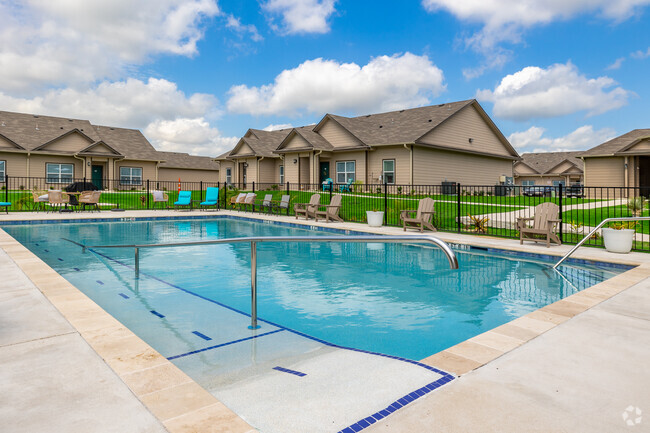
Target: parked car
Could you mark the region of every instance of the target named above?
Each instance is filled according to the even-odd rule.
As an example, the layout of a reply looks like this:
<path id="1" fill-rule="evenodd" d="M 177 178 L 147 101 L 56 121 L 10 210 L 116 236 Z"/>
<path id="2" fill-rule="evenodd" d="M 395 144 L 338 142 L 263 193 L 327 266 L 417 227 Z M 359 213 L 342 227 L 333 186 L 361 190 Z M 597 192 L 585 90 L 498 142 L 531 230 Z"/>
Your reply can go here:
<path id="1" fill-rule="evenodd" d="M 526 187 L 523 187 L 522 194 L 525 196 L 540 196 L 538 197 L 547 196 L 551 196 L 554 188 L 550 186 L 530 186 Z"/>
<path id="2" fill-rule="evenodd" d="M 584 187 L 581 185 L 574 185 L 566 187 L 566 197 L 571 197 L 580 198 L 584 197 Z"/>

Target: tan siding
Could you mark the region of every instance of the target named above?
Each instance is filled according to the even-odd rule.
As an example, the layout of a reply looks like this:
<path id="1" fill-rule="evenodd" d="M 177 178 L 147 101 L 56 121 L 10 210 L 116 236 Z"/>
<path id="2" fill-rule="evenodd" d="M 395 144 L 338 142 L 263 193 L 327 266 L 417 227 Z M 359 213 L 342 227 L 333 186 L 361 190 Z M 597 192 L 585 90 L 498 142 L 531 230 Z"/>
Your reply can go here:
<path id="1" fill-rule="evenodd" d="M 115 171 L 114 175 L 119 185 L 120 173 L 120 167 L 129 167 L 142 168 L 142 175 L 143 181 L 149 180 L 153 181 L 157 180 L 156 177 L 156 162 L 149 162 L 133 160 L 120 160 L 115 163 Z M 178 178 L 174 179 L 178 181 Z"/>
<path id="2" fill-rule="evenodd" d="M 276 170 L 277 165 L 276 160 L 280 158 L 265 158 L 259 162 L 259 182 L 268 184 L 277 183 L 278 181 L 277 168 Z"/>
<path id="3" fill-rule="evenodd" d="M 536 174 L 535 170 L 531 169 L 531 168 L 524 164 L 519 163 L 514 166 L 514 171 L 517 175 Z"/>
<path id="4" fill-rule="evenodd" d="M 236 182 L 234 163 L 230 161 L 220 161 L 219 180 L 220 182 L 225 183 L 226 181 L 226 169 L 229 168 L 231 169 L 231 182 Z"/>
<path id="5" fill-rule="evenodd" d="M 620 157 L 605 157 L 603 158 L 585 158 L 585 186 L 592 187 L 621 187 L 625 186 L 624 175 L 624 158 Z"/>
<path id="6" fill-rule="evenodd" d="M 344 152 L 336 153 L 333 155 L 330 167 L 330 174 L 335 183 L 337 182 L 336 165 L 337 162 L 350 161 L 355 161 L 355 180 L 361 180 L 365 185 L 366 181 L 365 177 L 366 175 L 365 151 L 356 151 L 354 152 Z"/>
<path id="7" fill-rule="evenodd" d="M 239 155 L 252 154 L 254 153 L 252 149 L 246 143 L 242 143 L 242 145 L 240 149 L 236 152 L 235 151 L 234 155 Z"/>
<path id="8" fill-rule="evenodd" d="M 284 164 L 284 160 L 278 158 L 274 160 L 275 162 L 275 182 L 280 183 L 280 166 L 283 166 Z M 286 183 L 286 179 L 285 177 L 285 181 Z"/>
<path id="9" fill-rule="evenodd" d="M 481 152 L 499 155 L 512 156 L 510 152 L 473 106 L 467 106 L 442 124 L 419 140 L 421 142 L 438 146 L 445 146 L 470 151 Z M 469 143 L 471 137 L 473 142 Z"/>
<path id="10" fill-rule="evenodd" d="M 327 120 L 318 131 L 319 134 L 335 147 L 347 147 L 359 145 L 360 141 L 336 122 L 332 120 Z"/>
<path id="11" fill-rule="evenodd" d="M 576 166 L 566 161 L 551 169 L 553 170 L 549 170 L 550 173 L 561 173 L 567 170 L 573 170 L 575 171 Z"/>
<path id="12" fill-rule="evenodd" d="M 441 150 L 431 149 L 415 146 L 414 151 L 414 184 L 438 185 L 445 181 L 459 182 L 468 185 L 494 185 L 498 183 L 501 175 L 512 176 L 512 162 L 508 160 L 468 154 L 463 154 Z"/>
<path id="13" fill-rule="evenodd" d="M 56 151 L 77 152 L 89 146 L 91 142 L 81 134 L 75 132 L 54 141 L 46 146 L 41 150 L 46 151 Z"/>
<path id="14" fill-rule="evenodd" d="M 311 183 L 310 176 L 310 158 L 308 157 L 301 157 L 299 161 L 300 177 L 300 182 L 303 183 Z"/>
<path id="15" fill-rule="evenodd" d="M 180 178 L 182 182 L 219 182 L 219 172 L 217 171 L 185 169 L 177 168 L 159 168 L 159 174 L 158 181 L 176 181 Z"/>
<path id="16" fill-rule="evenodd" d="M 102 144 L 97 144 L 99 145 L 94 146 L 88 153 L 98 154 L 115 155 L 115 152 L 110 149 Z"/>
<path id="17" fill-rule="evenodd" d="M 46 163 L 58 163 L 73 164 L 74 168 L 73 173 L 73 177 L 78 178 L 84 178 L 83 162 L 71 156 L 37 155 L 32 154 L 30 158 L 30 176 L 35 177 L 46 177 Z"/>
<path id="18" fill-rule="evenodd" d="M 298 163 L 293 164 L 294 159 L 298 159 L 299 157 L 297 153 L 289 153 L 285 155 L 285 182 L 296 183 L 298 182 Z"/>
<path id="19" fill-rule="evenodd" d="M 295 134 L 283 148 L 284 149 L 289 149 L 300 148 L 302 149 L 307 148 L 311 148 L 311 146 L 304 138 L 297 134 Z"/>
<path id="20" fill-rule="evenodd" d="M 27 158 L 25 154 L 0 153 L 0 159 L 6 162 L 5 166 L 6 174 L 10 176 L 19 177 L 27 177 Z M 2 178 L 1 181 L 5 181 Z"/>
<path id="21" fill-rule="evenodd" d="M 531 180 L 535 182 L 535 185 L 546 186 L 552 186 L 554 181 L 566 181 L 566 177 L 562 176 L 522 176 L 516 178 L 515 183 L 517 185 L 522 185 L 523 181 L 529 181 Z"/>
<path id="22" fill-rule="evenodd" d="M 0 137 L 0 148 L 7 148 L 14 149 L 18 149 L 15 145 L 8 140 L 1 136 Z"/>
<path id="23" fill-rule="evenodd" d="M 650 140 L 643 140 L 635 145 L 631 148 L 626 151 L 629 152 L 650 151 Z"/>
<path id="24" fill-rule="evenodd" d="M 387 146 L 385 147 L 380 147 L 375 150 L 368 153 L 368 182 L 372 184 L 381 182 L 379 178 L 383 171 L 383 160 L 391 159 L 395 159 L 395 170 L 396 184 L 411 184 L 410 171 L 410 150 L 406 149 L 402 146 Z"/>

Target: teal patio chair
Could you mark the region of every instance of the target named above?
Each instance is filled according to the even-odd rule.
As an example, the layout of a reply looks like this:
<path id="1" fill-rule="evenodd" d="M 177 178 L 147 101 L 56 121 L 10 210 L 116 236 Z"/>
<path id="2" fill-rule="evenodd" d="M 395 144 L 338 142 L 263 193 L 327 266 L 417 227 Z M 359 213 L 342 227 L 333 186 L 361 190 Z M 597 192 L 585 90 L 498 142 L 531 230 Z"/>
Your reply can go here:
<path id="1" fill-rule="evenodd" d="M 0 202 L 0 207 L 4 207 L 5 209 L 5 211 L 8 215 L 8 208 L 13 204 L 10 202 Z"/>
<path id="2" fill-rule="evenodd" d="M 186 207 L 191 209 L 191 191 L 179 191 L 177 201 L 174 202 L 174 207 L 177 208 L 182 207 Z"/>
<path id="3" fill-rule="evenodd" d="M 345 192 L 343 191 L 352 192 L 351 187 L 354 181 L 353 179 L 348 179 L 347 183 L 340 186 L 340 192 Z"/>
<path id="4" fill-rule="evenodd" d="M 206 192 L 205 201 L 200 203 L 201 208 L 216 207 L 217 211 L 219 209 L 219 205 L 218 201 L 219 197 L 219 187 L 207 187 Z"/>
<path id="5" fill-rule="evenodd" d="M 322 184 L 322 191 L 332 191 L 333 185 L 333 179 L 329 178 L 328 178 L 323 181 Z"/>

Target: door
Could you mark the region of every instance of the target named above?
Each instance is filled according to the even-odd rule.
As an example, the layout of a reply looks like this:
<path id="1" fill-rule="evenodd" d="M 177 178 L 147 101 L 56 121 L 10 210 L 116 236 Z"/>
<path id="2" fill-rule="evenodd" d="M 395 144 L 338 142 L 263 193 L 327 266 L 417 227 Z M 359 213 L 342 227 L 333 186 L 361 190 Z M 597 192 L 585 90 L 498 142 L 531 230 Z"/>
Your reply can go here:
<path id="1" fill-rule="evenodd" d="M 639 186 L 641 189 L 640 194 L 646 197 L 650 196 L 650 156 L 638 156 L 639 166 Z"/>
<path id="2" fill-rule="evenodd" d="M 247 176 L 247 163 L 240 163 L 239 166 L 239 178 L 240 188 L 246 188 Z"/>
<path id="3" fill-rule="evenodd" d="M 323 183 L 326 179 L 330 178 L 330 165 L 329 161 L 323 162 L 321 160 L 320 165 L 319 183 Z"/>
<path id="4" fill-rule="evenodd" d="M 94 186 L 96 186 L 99 190 L 103 190 L 103 166 L 99 165 L 92 165 L 91 174 L 91 181 Z"/>

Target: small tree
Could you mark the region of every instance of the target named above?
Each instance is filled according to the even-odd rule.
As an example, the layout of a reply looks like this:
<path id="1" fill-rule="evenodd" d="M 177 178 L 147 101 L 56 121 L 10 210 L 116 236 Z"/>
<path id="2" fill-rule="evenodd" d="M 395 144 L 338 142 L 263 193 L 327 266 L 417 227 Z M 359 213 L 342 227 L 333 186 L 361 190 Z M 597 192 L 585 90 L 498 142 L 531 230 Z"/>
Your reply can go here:
<path id="1" fill-rule="evenodd" d="M 632 197 L 628 200 L 627 207 L 630 212 L 634 217 L 639 217 L 643 211 L 646 205 L 646 199 L 641 196 L 636 197 Z"/>

